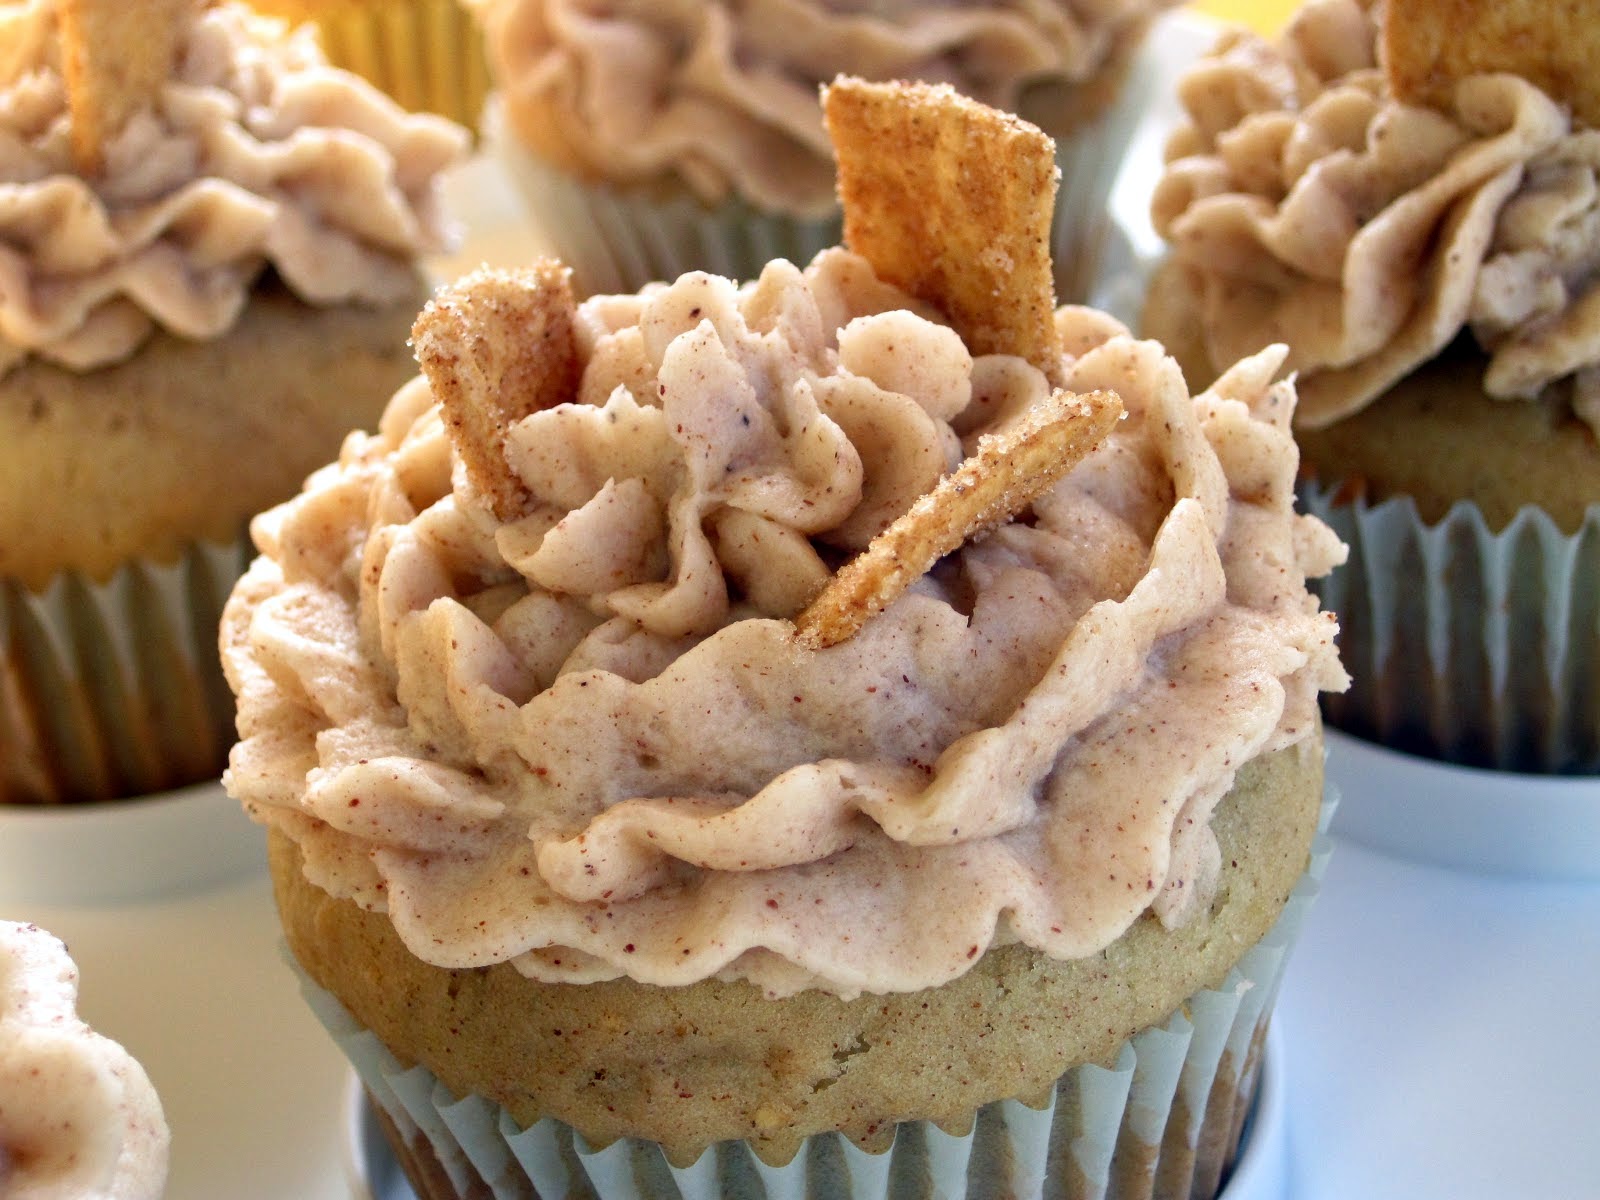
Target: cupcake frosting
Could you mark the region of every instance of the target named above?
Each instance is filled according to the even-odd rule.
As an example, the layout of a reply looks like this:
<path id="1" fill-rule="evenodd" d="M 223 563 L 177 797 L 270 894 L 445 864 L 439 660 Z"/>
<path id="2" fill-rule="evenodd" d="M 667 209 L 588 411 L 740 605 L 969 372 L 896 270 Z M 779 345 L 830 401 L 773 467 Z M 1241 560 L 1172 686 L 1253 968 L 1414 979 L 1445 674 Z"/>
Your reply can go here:
<path id="1" fill-rule="evenodd" d="M 989 946 L 1020 941 L 1061 959 L 1096 953 L 1145 912 L 1177 925 L 1210 900 L 1221 870 L 1207 818 L 1245 761 L 1314 734 L 1317 690 L 1343 686 L 1333 625 L 1304 588 L 1343 555 L 1327 527 L 1293 511 L 1292 383 L 1277 381 L 1283 349 L 1258 353 L 1192 399 L 1173 360 L 1092 310 L 1060 309 L 1063 387 L 1118 390 L 1130 415 L 1084 464 L 1017 521 L 955 552 L 852 639 L 822 652 L 802 648 L 790 620 L 831 573 L 993 430 L 1050 392 L 1044 374 L 1016 357 L 971 355 L 953 330 L 841 249 L 800 270 L 780 259 L 744 288 L 705 274 L 579 307 L 580 394 L 512 425 L 506 454 L 529 497 L 525 514 L 500 523 L 460 467 L 425 380 L 397 393 L 376 436 L 355 436 L 299 497 L 256 521 L 259 558 L 223 618 L 224 661 L 241 706 L 227 785 L 255 817 L 299 841 L 312 882 L 388 915 L 415 955 L 446 968 L 510 961 L 528 975 L 551 981 L 748 979 L 776 996 L 812 986 L 847 995 L 921 989 L 962 974 Z"/>
<path id="2" fill-rule="evenodd" d="M 0 373 L 31 355 L 82 370 L 126 359 L 157 326 L 186 338 L 215 338 L 233 326 L 254 283 L 269 266 L 303 300 L 315 304 L 388 303 L 412 293 L 416 256 L 442 246 L 445 225 L 434 195 L 438 173 L 465 153 L 466 132 L 437 117 L 408 114 L 357 77 L 328 67 L 310 32 L 287 34 L 284 27 L 229 3 L 199 11 L 157 103 L 137 113 L 109 140 L 102 172 L 86 179 L 73 170 L 67 98 L 48 0 L 36 0 L 32 7 L 9 14 L 0 61 Z"/>
<path id="3" fill-rule="evenodd" d="M 598 5 L 586 0 L 476 0 L 488 25 L 491 61 L 511 122 L 525 140 L 558 163 L 587 177 L 631 184 L 674 176 L 708 204 L 736 194 L 766 209 L 816 216 L 833 205 L 834 170 L 818 101 L 818 86 L 839 75 L 946 82 L 989 105 L 1018 112 L 1033 89 L 1082 85 L 1107 64 L 1126 37 L 1172 0 L 1004 0 L 1000 3 L 953 0 L 931 5 L 921 0 L 631 0 Z"/>
<path id="4" fill-rule="evenodd" d="M 1437 109 L 1404 105 L 1390 95 L 1377 55 L 1380 9 L 1354 0 L 1310 0 L 1275 42 L 1242 31 L 1230 33 L 1181 80 L 1180 94 L 1188 119 L 1169 143 L 1167 168 L 1153 199 L 1153 220 L 1200 292 L 1199 320 L 1212 363 L 1222 365 L 1273 340 L 1290 344 L 1289 366 L 1299 372 L 1300 422 L 1316 428 L 1358 411 L 1469 328 L 1488 354 L 1485 391 L 1499 399 L 1533 399 L 1555 381 L 1570 380 L 1573 407 L 1594 429 L 1600 426 L 1600 133 L 1576 125 L 1559 98 L 1512 74 L 1483 74 L 1460 81 L 1448 106 Z"/>
<path id="5" fill-rule="evenodd" d="M 0 1194 L 18 1200 L 52 1200 L 69 1197 L 85 1200 L 154 1200 L 162 1194 L 167 1172 L 169 1138 L 160 1103 L 143 1069 L 120 1045 L 90 1030 L 76 1015 L 78 972 L 61 941 L 34 926 L 0 921 Z"/>

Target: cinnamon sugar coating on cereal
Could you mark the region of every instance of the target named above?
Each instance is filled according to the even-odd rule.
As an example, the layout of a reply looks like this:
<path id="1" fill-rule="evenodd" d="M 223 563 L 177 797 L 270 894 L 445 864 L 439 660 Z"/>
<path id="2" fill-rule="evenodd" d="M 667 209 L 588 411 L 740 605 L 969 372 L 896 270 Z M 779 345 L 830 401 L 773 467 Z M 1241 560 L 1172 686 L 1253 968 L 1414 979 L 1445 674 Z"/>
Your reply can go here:
<path id="1" fill-rule="evenodd" d="M 580 375 L 574 335 L 575 303 L 569 270 L 554 260 L 542 260 L 527 268 L 512 270 L 481 269 L 436 294 L 417 319 L 412 331 L 416 354 L 438 400 L 457 451 L 470 477 L 502 520 L 515 519 L 525 501 L 526 491 L 505 463 L 505 431 L 518 419 L 575 399 Z"/>
<path id="2" fill-rule="evenodd" d="M 1050 237 L 1058 175 L 1052 140 L 1028 122 L 968 100 L 947 85 L 881 84 L 843 77 L 824 90 L 824 117 L 836 152 L 846 245 L 870 261 L 879 276 L 942 310 L 974 354 L 1013 353 L 1050 374 L 1060 351 L 1055 329 Z"/>

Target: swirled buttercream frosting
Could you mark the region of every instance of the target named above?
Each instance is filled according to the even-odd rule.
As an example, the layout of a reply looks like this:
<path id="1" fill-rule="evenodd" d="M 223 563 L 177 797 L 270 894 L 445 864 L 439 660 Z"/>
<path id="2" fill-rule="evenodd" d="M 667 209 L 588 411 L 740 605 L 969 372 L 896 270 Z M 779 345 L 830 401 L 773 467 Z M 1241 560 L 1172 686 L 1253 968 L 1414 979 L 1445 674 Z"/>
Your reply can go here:
<path id="1" fill-rule="evenodd" d="M 328 66 L 312 37 L 227 3 L 197 12 L 169 82 L 108 141 L 103 171 L 88 179 L 73 169 L 68 105 L 50 3 L 38 2 L 26 16 L 11 15 L 0 60 L 0 374 L 32 354 L 80 371 L 123 360 L 158 326 L 186 338 L 215 338 L 233 326 L 257 278 L 269 267 L 301 298 L 312 304 L 384 304 L 412 294 L 416 256 L 442 246 L 446 226 L 434 195 L 437 174 L 465 153 L 465 132 L 438 117 L 406 113 L 363 80 Z"/>
<path id="2" fill-rule="evenodd" d="M 120 1045 L 92 1031 L 77 1015 L 78 972 L 61 941 L 32 925 L 0 921 L 0 1194 L 18 1200 L 154 1200 L 162 1195 L 167 1173 L 169 1136 L 160 1103 L 142 1067 Z"/>
<path id="3" fill-rule="evenodd" d="M 1577 126 L 1560 100 L 1514 74 L 1482 74 L 1458 82 L 1450 104 L 1438 109 L 1408 106 L 1390 96 L 1377 54 L 1380 8 L 1350 0 L 1311 0 L 1275 42 L 1242 31 L 1228 34 L 1179 84 L 1188 119 L 1168 144 L 1168 164 L 1154 196 L 1153 219 L 1199 294 L 1198 320 L 1213 364 L 1225 364 L 1274 340 L 1290 344 L 1289 367 L 1300 372 L 1300 421 L 1320 427 L 1361 409 L 1469 328 L 1489 356 L 1483 386 L 1493 398 L 1531 400 L 1556 381 L 1570 380 L 1573 407 L 1600 430 L 1600 132 Z"/>
<path id="4" fill-rule="evenodd" d="M 1172 0 L 1004 0 L 1000 3 L 909 0 L 619 0 L 476 0 L 487 24 L 491 60 L 511 124 L 532 148 L 585 177 L 629 185 L 673 178 L 709 204 L 735 194 L 767 210 L 818 216 L 833 205 L 834 169 L 818 100 L 818 87 L 839 75 L 944 82 L 991 106 L 1027 114 L 1058 136 L 1094 106 L 1073 104 L 1069 90 L 1087 84 L 1114 65 L 1146 22 Z M 1052 108 L 1029 108 L 1030 93 L 1050 93 Z"/>
<path id="5" fill-rule="evenodd" d="M 1060 309 L 1062 387 L 1119 391 L 1129 414 L 1107 441 L 1024 517 L 953 553 L 851 640 L 819 652 L 800 646 L 791 619 L 830 574 L 992 432 L 1051 392 L 1045 373 L 1015 356 L 973 355 L 939 316 L 876 277 L 865 259 L 830 249 L 803 270 L 779 259 L 745 287 L 699 273 L 635 296 L 591 298 L 578 309 L 581 385 L 573 399 L 511 423 L 505 455 L 529 496 L 524 515 L 498 522 L 460 463 L 423 378 L 396 394 L 376 436 L 355 436 L 298 498 L 257 519 L 259 558 L 229 602 L 222 640 L 242 733 L 226 781 L 252 815 L 299 842 L 311 882 L 387 915 L 415 955 L 446 968 L 507 961 L 542 981 L 631 978 L 660 986 L 741 977 L 778 996 L 813 986 L 843 994 L 918 990 L 960 975 L 991 945 L 1021 942 L 1061 959 L 1096 953 L 1147 911 L 1176 925 L 1209 901 L 1220 869 L 1207 818 L 1245 761 L 1314 734 L 1318 689 L 1343 686 L 1332 622 L 1305 590 L 1343 554 L 1327 527 L 1293 511 L 1292 383 L 1278 381 L 1282 348 L 1257 353 L 1196 398 L 1162 349 L 1088 309 Z"/>

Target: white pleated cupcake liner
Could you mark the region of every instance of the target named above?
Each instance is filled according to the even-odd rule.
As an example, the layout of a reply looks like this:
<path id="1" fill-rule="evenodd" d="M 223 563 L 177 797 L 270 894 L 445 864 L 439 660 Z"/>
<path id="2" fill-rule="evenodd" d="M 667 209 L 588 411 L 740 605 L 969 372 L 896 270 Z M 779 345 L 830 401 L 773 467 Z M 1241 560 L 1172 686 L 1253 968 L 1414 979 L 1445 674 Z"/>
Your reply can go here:
<path id="1" fill-rule="evenodd" d="M 312 17 L 329 61 L 362 76 L 410 110 L 439 113 L 471 128 L 478 120 L 491 85 L 483 35 L 472 13 L 458 0 L 389 0 L 381 5 L 362 2 L 325 4 Z M 261 7 L 273 11 L 282 6 L 271 2 Z"/>
<path id="2" fill-rule="evenodd" d="M 1007 1099 L 981 1108 L 968 1134 L 953 1135 L 924 1120 L 900 1124 L 888 1151 L 869 1154 L 838 1134 L 814 1135 L 785 1166 L 768 1166 L 743 1142 L 718 1143 L 688 1167 L 673 1167 L 656 1144 L 627 1138 L 595 1150 L 573 1128 L 549 1117 L 524 1130 L 500 1107 L 479 1096 L 456 1097 L 423 1066 L 406 1068 L 329 993 L 300 973 L 307 1000 L 351 1062 L 368 1095 L 401 1140 L 401 1161 L 421 1150 L 441 1168 L 423 1200 L 489 1195 L 498 1200 L 579 1196 L 608 1200 L 983 1200 L 1049 1194 L 1080 1200 L 1123 1200 L 1135 1197 L 1210 1197 L 1218 1190 L 1236 1150 L 1255 1082 L 1261 1047 L 1287 959 L 1320 886 L 1332 845 L 1325 832 L 1335 804 L 1330 788 L 1308 868 L 1269 934 L 1243 957 L 1218 988 L 1197 992 L 1162 1024 L 1142 1031 L 1122 1047 L 1112 1068 L 1084 1065 L 1064 1074 L 1043 1109 Z"/>
<path id="3" fill-rule="evenodd" d="M 770 260 L 782 257 L 803 267 L 821 250 L 841 243 L 841 222 L 837 211 L 821 217 L 799 217 L 763 212 L 736 198 L 709 208 L 684 191 L 670 195 L 584 182 L 552 166 L 520 146 L 493 96 L 485 112 L 484 140 L 518 185 L 530 214 L 560 259 L 573 269 L 579 295 L 630 293 L 653 281 L 674 279 L 690 270 L 704 270 L 738 280 L 753 279 Z M 1061 172 L 1052 237 L 1057 302 L 1087 303 L 1098 280 L 1108 244 L 1120 234 L 1108 204 L 1126 152 L 1159 79 L 1152 54 L 1136 51 L 1112 106 L 1057 143 L 1056 160 Z"/>
<path id="4" fill-rule="evenodd" d="M 0 799 L 9 802 L 93 801 L 155 793 L 218 775 L 234 736 L 232 699 L 221 672 L 216 636 L 222 607 L 253 552 L 246 538 L 232 542 L 192 546 L 174 563 L 129 562 L 102 584 L 75 572 L 58 575 L 42 592 L 30 591 L 14 580 L 0 580 Z"/>
<path id="5" fill-rule="evenodd" d="M 1461 764 L 1533 773 L 1600 773 L 1600 504 L 1591 505 L 1577 533 L 1563 533 L 1544 511 L 1526 507 L 1500 532 L 1491 531 L 1475 503 L 1459 502 L 1436 524 L 1423 521 L 1410 497 L 1342 502 L 1337 487 L 1312 484 L 1302 487 L 1302 506 L 1328 523 L 1350 547 L 1350 561 L 1316 586 L 1325 607 L 1339 613 L 1341 656 L 1354 682 L 1348 693 L 1323 697 L 1332 725 L 1394 749 Z"/>

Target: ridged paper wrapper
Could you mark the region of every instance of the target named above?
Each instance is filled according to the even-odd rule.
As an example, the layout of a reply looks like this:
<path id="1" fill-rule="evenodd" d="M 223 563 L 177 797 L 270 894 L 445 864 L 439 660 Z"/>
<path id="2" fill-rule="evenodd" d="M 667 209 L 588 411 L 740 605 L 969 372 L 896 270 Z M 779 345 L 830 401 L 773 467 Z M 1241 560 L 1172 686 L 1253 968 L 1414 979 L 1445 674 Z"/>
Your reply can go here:
<path id="1" fill-rule="evenodd" d="M 982 1107 L 965 1133 L 953 1134 L 929 1122 L 902 1122 L 888 1151 L 869 1154 L 837 1134 L 813 1135 L 784 1166 L 766 1165 L 745 1142 L 720 1142 L 687 1167 L 673 1167 L 656 1144 L 627 1138 L 595 1150 L 574 1129 L 550 1117 L 522 1130 L 499 1106 L 479 1096 L 455 1096 L 424 1067 L 405 1067 L 330 994 L 301 974 L 308 1001 L 351 1062 L 420 1200 L 583 1196 L 611 1200 L 982 1200 L 1047 1194 L 1069 1200 L 1204 1198 L 1216 1195 L 1232 1162 L 1254 1090 L 1271 1011 L 1294 942 L 1319 888 L 1332 845 L 1324 832 L 1317 835 L 1306 872 L 1268 935 L 1244 955 L 1219 986 L 1192 995 L 1166 1021 L 1139 1032 L 1121 1047 L 1111 1068 L 1084 1064 L 1063 1075 L 1043 1109 L 1008 1099 Z M 1330 797 L 1322 807 L 1324 831 L 1335 804 Z"/>
<path id="2" fill-rule="evenodd" d="M 192 546 L 173 564 L 133 560 L 102 583 L 75 572 L 60 573 L 43 591 L 31 591 L 12 579 L 0 580 L 0 803 L 45 803 L 113 800 L 167 790 L 219 776 L 234 737 L 234 703 L 221 671 L 216 637 L 222 606 L 253 553 L 247 539 Z"/>
<path id="3" fill-rule="evenodd" d="M 1542 509 L 1524 507 L 1502 531 L 1492 531 L 1476 504 L 1458 501 L 1437 523 L 1424 522 L 1410 498 L 1345 500 L 1336 485 L 1303 485 L 1302 507 L 1328 523 L 1351 550 L 1348 562 L 1314 586 L 1326 608 L 1339 613 L 1341 657 L 1354 682 L 1348 693 L 1324 697 L 1324 710 L 1334 726 L 1387 747 L 1458 764 L 1532 773 L 1600 774 L 1600 504 L 1592 504 L 1576 533 L 1564 533 Z"/>

